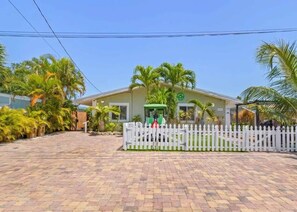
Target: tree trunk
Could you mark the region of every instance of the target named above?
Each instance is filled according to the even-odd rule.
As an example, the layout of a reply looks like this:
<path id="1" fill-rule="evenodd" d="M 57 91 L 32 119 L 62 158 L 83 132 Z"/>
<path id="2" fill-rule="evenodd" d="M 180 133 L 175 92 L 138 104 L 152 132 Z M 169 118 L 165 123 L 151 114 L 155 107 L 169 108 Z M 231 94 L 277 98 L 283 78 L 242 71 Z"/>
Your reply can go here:
<path id="1" fill-rule="evenodd" d="M 99 132 L 104 132 L 105 128 L 105 124 L 104 121 L 99 121 L 99 127 L 98 125 Z"/>

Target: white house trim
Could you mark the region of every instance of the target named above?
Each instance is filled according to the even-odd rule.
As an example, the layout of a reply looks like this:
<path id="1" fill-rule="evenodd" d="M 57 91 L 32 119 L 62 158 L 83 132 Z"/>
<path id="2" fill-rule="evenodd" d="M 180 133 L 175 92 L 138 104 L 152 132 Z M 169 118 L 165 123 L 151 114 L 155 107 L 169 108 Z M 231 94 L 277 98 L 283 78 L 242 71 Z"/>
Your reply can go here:
<path id="1" fill-rule="evenodd" d="M 97 94 L 80 98 L 74 100 L 74 103 L 79 104 L 84 104 L 95 99 L 100 98 L 101 98 L 117 94 L 131 92 L 131 89 L 128 87 L 124 88 L 123 88 Z M 227 102 L 233 102 L 233 104 L 240 103 L 242 103 L 242 101 L 235 98 L 231 97 L 225 95 L 210 91 L 198 88 L 191 89 L 189 88 L 184 88 L 184 90 L 186 90 L 194 92 L 219 99 L 224 100 Z M 132 90 L 140 89 L 137 87 Z"/>
<path id="2" fill-rule="evenodd" d="M 129 113 L 129 103 L 117 102 L 111 102 L 110 101 L 109 106 L 125 106 L 127 107 L 126 114 L 126 120 L 113 120 L 112 117 L 112 113 L 109 114 L 110 120 L 113 121 L 126 122 L 130 120 Z"/>
<path id="3" fill-rule="evenodd" d="M 194 107 L 194 120 L 188 120 L 187 122 L 190 123 L 195 123 L 195 121 L 197 118 L 197 109 L 193 103 L 178 103 L 177 108 L 177 116 L 179 120 L 179 110 L 179 109 L 181 106 L 188 107 Z M 184 123 L 187 121 L 184 121 L 180 120 L 182 122 L 180 123 Z"/>

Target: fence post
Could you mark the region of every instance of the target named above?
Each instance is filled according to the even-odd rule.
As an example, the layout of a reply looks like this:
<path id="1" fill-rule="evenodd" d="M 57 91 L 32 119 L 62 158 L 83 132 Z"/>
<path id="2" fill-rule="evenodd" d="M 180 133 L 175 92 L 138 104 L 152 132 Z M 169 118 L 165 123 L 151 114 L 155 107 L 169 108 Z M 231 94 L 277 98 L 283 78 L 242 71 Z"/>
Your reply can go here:
<path id="1" fill-rule="evenodd" d="M 276 140 L 275 138 L 276 142 L 275 140 L 276 144 L 276 151 L 280 151 L 281 149 L 281 135 L 280 126 L 278 126 L 276 130 Z"/>
<path id="2" fill-rule="evenodd" d="M 189 126 L 188 125 L 184 125 L 184 132 L 185 134 L 184 139 L 185 151 L 188 151 L 188 147 L 189 137 Z"/>
<path id="3" fill-rule="evenodd" d="M 126 123 L 124 123 L 123 126 L 123 149 L 126 150 L 127 150 L 127 128 L 128 124 Z"/>
<path id="4" fill-rule="evenodd" d="M 87 133 L 87 125 L 89 121 L 85 121 L 87 122 L 83 122 L 84 126 L 84 132 Z"/>

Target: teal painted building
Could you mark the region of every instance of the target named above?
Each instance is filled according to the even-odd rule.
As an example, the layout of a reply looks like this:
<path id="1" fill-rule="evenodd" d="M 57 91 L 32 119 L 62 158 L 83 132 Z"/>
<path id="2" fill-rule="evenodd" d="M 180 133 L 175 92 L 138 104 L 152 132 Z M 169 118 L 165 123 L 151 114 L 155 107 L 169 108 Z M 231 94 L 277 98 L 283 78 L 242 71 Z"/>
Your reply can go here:
<path id="1" fill-rule="evenodd" d="M 28 97 L 22 96 L 14 96 L 9 94 L 1 93 L 0 94 L 0 107 L 7 106 L 14 109 L 23 108 L 25 109 L 26 108 L 30 105 L 30 99 Z"/>

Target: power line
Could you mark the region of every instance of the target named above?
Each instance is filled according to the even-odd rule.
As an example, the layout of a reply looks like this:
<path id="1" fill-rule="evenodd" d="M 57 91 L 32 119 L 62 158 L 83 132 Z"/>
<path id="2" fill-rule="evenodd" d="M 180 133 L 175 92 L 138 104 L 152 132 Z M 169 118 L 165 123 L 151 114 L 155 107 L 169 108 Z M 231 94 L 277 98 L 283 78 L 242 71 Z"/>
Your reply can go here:
<path id="1" fill-rule="evenodd" d="M 48 32 L 42 32 L 40 33 L 43 37 L 52 38 L 56 37 L 66 39 L 74 38 L 85 39 L 103 39 L 107 38 L 119 39 L 124 38 L 128 39 L 147 38 L 169 38 L 192 37 L 196 37 L 211 36 L 215 37 L 220 36 L 234 36 L 247 35 L 264 34 L 287 33 L 293 32 L 297 32 L 297 28 L 282 28 L 278 29 L 260 29 L 248 30 L 226 31 L 219 31 L 197 32 L 153 32 L 149 33 L 145 32 L 144 33 L 128 32 L 124 33 L 114 32 L 58 32 L 53 35 L 52 33 Z M 33 32 L 19 31 L 0 31 L 0 36 L 5 37 L 5 36 L 10 37 L 38 37 L 41 36 Z"/>
<path id="2" fill-rule="evenodd" d="M 51 26 L 43 13 L 38 5 L 35 0 L 33 0 L 34 3 L 37 8 L 45 21 L 50 29 L 54 36 L 58 41 L 65 52 L 73 63 L 77 68 L 79 71 L 85 78 L 95 89 L 101 93 L 103 92 L 95 86 L 87 77 L 80 69 L 71 56 L 64 46 L 59 38 L 56 34 Z"/>
<path id="3" fill-rule="evenodd" d="M 11 1 L 12 0 L 8 0 L 8 1 L 13 7 L 22 17 L 31 27 L 37 34 L 38 35 L 40 36 L 37 36 L 43 39 L 43 40 L 50 48 L 51 49 L 60 57 L 61 57 L 60 55 L 53 47 L 38 31 L 31 23 L 23 14 Z"/>

